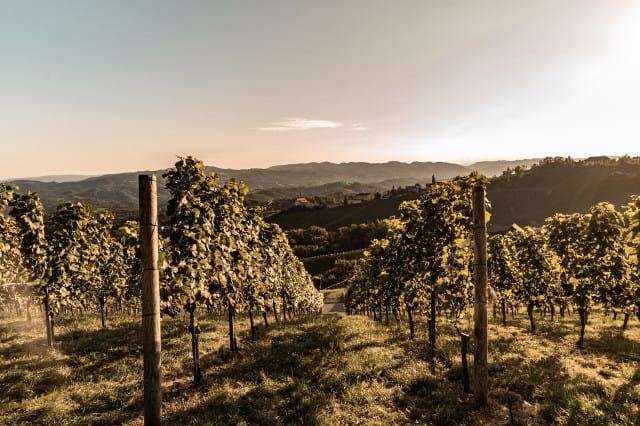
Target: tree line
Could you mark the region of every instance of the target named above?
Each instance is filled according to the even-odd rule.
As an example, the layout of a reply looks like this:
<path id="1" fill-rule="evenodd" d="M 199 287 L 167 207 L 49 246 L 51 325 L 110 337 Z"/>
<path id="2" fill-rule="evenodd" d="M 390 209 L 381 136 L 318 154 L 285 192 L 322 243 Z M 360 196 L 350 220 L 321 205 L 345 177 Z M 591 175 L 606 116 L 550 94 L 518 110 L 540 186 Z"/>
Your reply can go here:
<path id="1" fill-rule="evenodd" d="M 397 320 L 400 313 L 406 313 L 411 339 L 415 334 L 414 316 L 421 312 L 427 313 L 429 347 L 434 350 L 437 339 L 436 319 L 440 311 L 447 310 L 457 319 L 471 299 L 472 291 L 471 275 L 472 253 L 472 216 L 471 193 L 473 186 L 485 182 L 484 177 L 474 174 L 449 180 L 445 180 L 435 183 L 418 199 L 402 203 L 399 208 L 398 215 L 387 220 L 388 232 L 386 238 L 374 240 L 354 268 L 346 294 L 346 306 L 349 312 L 367 313 L 380 321 L 384 315 L 387 322 L 390 312 Z"/>
<path id="2" fill-rule="evenodd" d="M 302 258 L 366 248 L 374 238 L 383 238 L 386 234 L 386 229 L 384 220 L 375 220 L 375 221 L 339 227 L 336 231 L 329 231 L 325 228 L 320 226 L 311 226 L 307 228 L 302 228 L 287 230 L 286 233 L 289 243 L 298 257 Z"/>
<path id="3" fill-rule="evenodd" d="M 198 314 L 228 313 L 230 350 L 238 350 L 234 319 L 241 313 L 249 314 L 251 328 L 251 338 L 255 338 L 255 315 L 261 315 L 265 326 L 269 326 L 269 315 L 277 322 L 299 314 L 320 312 L 323 297 L 314 287 L 311 278 L 290 247 L 285 234 L 278 226 L 265 222 L 260 207 L 248 207 L 245 198 L 248 190 L 245 185 L 231 180 L 222 185 L 215 174 L 207 175 L 202 162 L 192 157 L 181 158 L 165 175 L 167 187 L 171 195 L 166 214 L 166 222 L 159 226 L 160 243 L 162 312 L 170 316 L 186 315 L 192 342 L 195 383 L 200 382 Z M 92 310 L 100 313 L 102 324 L 105 328 L 108 307 L 127 313 L 139 312 L 140 304 L 139 222 L 131 220 L 116 226 L 114 213 L 75 202 L 60 204 L 51 215 L 46 215 L 38 194 L 30 192 L 22 194 L 11 184 L 1 184 L 0 189 L 0 308 L 6 312 L 30 315 L 31 308 L 36 307 L 44 313 L 48 344 L 53 345 L 55 319 L 60 315 Z"/>
<path id="4" fill-rule="evenodd" d="M 532 332 L 536 331 L 534 310 L 539 309 L 553 320 L 557 312 L 561 317 L 573 312 L 578 314 L 581 327 L 577 345 L 582 347 L 590 310 L 598 303 L 615 318 L 623 316 L 622 327 L 626 329 L 629 319 L 635 314 L 640 320 L 640 197 L 632 196 L 628 204 L 619 210 L 609 203 L 598 203 L 587 214 L 557 214 L 547 218 L 542 227 L 515 227 L 507 233 L 491 236 L 488 242 L 488 258 L 490 298 L 494 303 L 494 315 L 501 311 L 502 321 L 506 326 L 509 309 L 514 315 L 520 307 L 526 307 Z M 434 184 L 418 200 L 402 203 L 396 216 L 387 220 L 388 231 L 385 238 L 374 240 L 356 264 L 349 280 L 346 295 L 346 307 L 349 312 L 371 315 L 374 319 L 388 322 L 391 313 L 398 322 L 400 314 L 407 319 L 410 337 L 415 337 L 415 315 L 423 314 L 427 316 L 429 348 L 434 350 L 437 339 L 437 319 L 442 315 L 449 317 L 456 325 L 467 307 L 473 302 L 472 279 L 473 269 L 471 191 L 473 184 L 485 182 L 483 177 L 473 174 Z M 490 211 L 490 202 L 485 201 Z"/>

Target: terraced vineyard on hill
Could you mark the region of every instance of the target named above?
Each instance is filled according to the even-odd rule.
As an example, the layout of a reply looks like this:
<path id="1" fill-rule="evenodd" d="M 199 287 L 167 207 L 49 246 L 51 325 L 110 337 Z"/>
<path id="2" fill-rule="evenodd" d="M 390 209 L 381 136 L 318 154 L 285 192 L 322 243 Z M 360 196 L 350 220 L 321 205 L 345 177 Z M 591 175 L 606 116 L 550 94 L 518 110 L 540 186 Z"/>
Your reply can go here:
<path id="1" fill-rule="evenodd" d="M 245 205 L 246 187 L 231 180 L 221 185 L 196 158 L 181 158 L 165 176 L 169 197 L 164 224 L 128 222 L 117 227 L 110 212 L 75 203 L 65 203 L 47 217 L 36 193 L 20 193 L 5 184 L 0 190 L 0 389 L 3 400 L 0 422 L 7 425 L 34 422 L 72 424 L 141 424 L 143 402 L 140 339 L 140 278 L 157 269 L 141 268 L 146 231 L 156 232 L 161 242 L 161 307 L 163 318 L 162 420 L 169 424 L 507 424 L 638 424 L 640 413 L 640 196 L 631 196 L 623 207 L 597 202 L 585 213 L 553 214 L 539 227 L 517 227 L 489 238 L 486 258 L 485 177 L 473 174 L 431 184 L 418 199 L 402 202 L 394 218 L 386 222 L 386 237 L 373 239 L 358 261 L 339 263 L 345 279 L 320 293 L 304 265 L 296 256 L 281 228 L 262 219 L 262 210 Z M 468 371 L 468 349 L 482 347 L 477 332 L 478 296 L 488 299 L 494 314 L 488 332 L 489 399 L 478 400 L 478 368 Z M 549 160 L 529 172 L 509 171 L 501 179 L 520 179 L 540 168 L 557 168 L 559 160 Z M 477 290 L 487 277 L 492 287 L 487 293 Z M 325 261 L 326 255 L 308 259 Z"/>

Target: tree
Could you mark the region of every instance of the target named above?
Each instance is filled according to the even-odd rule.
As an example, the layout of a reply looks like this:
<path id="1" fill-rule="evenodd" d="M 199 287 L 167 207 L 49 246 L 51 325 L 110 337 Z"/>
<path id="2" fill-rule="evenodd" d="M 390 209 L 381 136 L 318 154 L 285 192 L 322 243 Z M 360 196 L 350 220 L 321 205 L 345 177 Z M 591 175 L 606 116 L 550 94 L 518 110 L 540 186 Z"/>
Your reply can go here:
<path id="1" fill-rule="evenodd" d="M 365 253 L 363 260 L 358 263 L 350 280 L 347 295 L 347 305 L 350 310 L 361 310 L 372 312 L 377 317 L 376 310 L 383 305 L 387 306 L 397 304 L 401 299 L 405 304 L 409 318 L 410 335 L 414 335 L 413 310 L 419 305 L 426 302 L 429 307 L 429 348 L 434 351 L 436 340 L 436 317 L 441 305 L 447 307 L 456 315 L 468 302 L 470 285 L 471 235 L 471 187 L 484 179 L 477 174 L 432 184 L 425 193 L 417 200 L 401 204 L 398 217 L 387 221 L 387 238 L 373 241 Z"/>
<path id="2" fill-rule="evenodd" d="M 102 328 L 106 328 L 106 306 L 109 298 L 119 298 L 123 292 L 127 280 L 124 259 L 123 247 L 113 233 L 113 224 L 115 216 L 111 212 L 103 211 L 95 214 L 88 223 L 87 227 L 88 249 L 85 253 L 88 272 L 87 276 L 91 290 L 97 300 L 100 312 Z"/>
<path id="3" fill-rule="evenodd" d="M 501 307 L 502 323 L 506 327 L 506 312 L 507 304 L 511 304 L 515 302 L 517 289 L 519 284 L 518 269 L 517 260 L 514 254 L 515 249 L 509 235 L 494 235 L 488 241 L 488 270 L 489 278 L 492 288 L 497 291 L 499 303 Z"/>
<path id="4" fill-rule="evenodd" d="M 626 306 L 634 306 L 636 315 L 640 320 L 640 196 L 635 195 L 631 197 L 631 201 L 625 206 L 624 215 L 626 227 L 626 246 L 630 270 L 630 275 L 631 285 L 628 292 L 624 297 Z M 623 327 L 625 328 L 628 315 L 627 313 Z"/>
<path id="5" fill-rule="evenodd" d="M 127 301 L 130 306 L 135 305 L 139 302 L 141 293 L 141 279 L 140 238 L 140 227 L 138 222 L 130 220 L 121 225 L 118 230 L 118 238 L 122 253 L 121 261 L 122 263 L 122 272 L 124 276 L 124 281 L 120 296 L 122 301 Z"/>
<path id="6" fill-rule="evenodd" d="M 556 271 L 551 262 L 551 255 L 547 248 L 544 236 L 539 229 L 528 227 L 521 231 L 514 232 L 510 235 L 517 265 L 517 275 L 519 284 L 516 290 L 516 296 L 526 304 L 532 333 L 536 332 L 536 326 L 533 314 L 534 307 L 539 306 L 547 300 L 548 296 L 556 285 L 557 281 Z"/>
<path id="7" fill-rule="evenodd" d="M 21 238 L 20 233 L 15 221 L 5 215 L 5 209 L 13 202 L 15 195 L 13 188 L 10 185 L 0 184 L 0 305 L 10 309 L 11 307 L 15 308 L 17 314 L 21 312 L 20 303 L 24 298 L 28 300 L 29 294 L 24 290 L 27 286 L 25 283 L 23 260 L 21 252 Z M 29 315 L 29 310 L 27 305 L 27 312 Z"/>
<path id="8" fill-rule="evenodd" d="M 44 209 L 39 196 L 35 193 L 30 192 L 15 197 L 10 204 L 12 208 L 10 213 L 13 218 L 20 233 L 20 250 L 24 264 L 29 274 L 28 281 L 35 283 L 37 292 L 41 295 L 44 306 L 46 332 L 48 345 L 53 347 L 53 332 L 52 315 L 50 294 L 51 292 L 49 279 L 48 246 L 45 232 Z"/>
<path id="9" fill-rule="evenodd" d="M 632 291 L 626 247 L 624 217 L 609 203 L 601 203 L 592 207 L 588 215 L 577 214 L 567 215 L 557 214 L 545 221 L 545 230 L 549 245 L 557 255 L 561 266 L 561 281 L 564 294 L 569 297 L 578 310 L 581 326 L 578 347 L 583 345 L 585 328 L 588 320 L 588 315 L 594 301 L 599 301 L 606 307 L 619 307 L 628 299 L 627 295 Z"/>
<path id="10" fill-rule="evenodd" d="M 171 197 L 167 209 L 168 223 L 165 227 L 166 249 L 166 263 L 164 268 L 168 283 L 164 290 L 167 305 L 165 310 L 175 315 L 179 309 L 189 313 L 189 328 L 192 338 L 192 350 L 194 365 L 194 381 L 197 385 L 201 379 L 199 360 L 199 329 L 196 322 L 196 308 L 200 306 L 209 309 L 221 302 L 228 310 L 230 351 L 238 351 L 235 329 L 235 315 L 248 307 L 254 338 L 255 334 L 253 312 L 256 307 L 264 309 L 267 297 L 281 296 L 283 317 L 302 308 L 317 308 L 318 298 L 310 278 L 291 250 L 284 234 L 278 227 L 267 226 L 262 219 L 260 210 L 247 208 L 244 203 L 248 188 L 232 179 L 222 185 L 218 184 L 216 174 L 205 175 L 203 162 L 189 156 L 180 160 L 165 175 Z M 260 266 L 266 258 L 274 262 L 268 266 Z M 308 305 L 309 296 L 315 300 Z M 267 285 L 263 280 L 269 276 Z"/>
<path id="11" fill-rule="evenodd" d="M 563 294 L 575 305 L 579 312 L 581 325 L 580 335 L 578 346 L 582 346 L 586 321 L 587 312 L 591 305 L 593 285 L 588 278 L 587 267 L 588 257 L 584 246 L 585 230 L 588 216 L 576 213 L 570 215 L 558 214 L 546 219 L 544 227 L 548 244 L 558 257 L 561 268 L 560 279 L 560 284 L 563 290 Z"/>
<path id="12" fill-rule="evenodd" d="M 450 182 L 444 180 L 430 186 L 426 193 L 416 201 L 403 203 L 399 210 L 401 221 L 405 222 L 403 238 L 401 244 L 412 253 L 410 260 L 405 266 L 415 271 L 413 278 L 421 283 L 429 299 L 429 342 L 431 350 L 435 350 L 436 338 L 436 319 L 440 295 L 444 299 L 460 297 L 465 279 L 469 279 L 469 268 L 472 212 L 471 207 L 471 190 L 474 184 L 483 182 L 483 177 L 473 174 L 466 177 L 458 177 Z"/>
<path id="13" fill-rule="evenodd" d="M 174 168 L 165 174 L 167 188 L 171 196 L 167 208 L 168 223 L 163 234 L 167 241 L 165 249 L 166 259 L 164 270 L 166 285 L 162 288 L 166 302 L 172 308 L 184 309 L 189 315 L 188 331 L 191 335 L 194 385 L 199 385 L 202 378 L 199 360 L 199 340 L 200 330 L 197 324 L 196 313 L 198 305 L 211 306 L 215 298 L 210 289 L 210 284 L 213 271 L 210 253 L 214 238 L 214 211 L 207 199 L 215 183 L 216 176 L 206 176 L 202 162 L 191 157 L 179 159 Z M 175 315 L 175 311 L 169 311 Z"/>
<path id="14" fill-rule="evenodd" d="M 633 306 L 630 299 L 631 289 L 631 279 L 626 248 L 626 229 L 623 215 L 610 203 L 599 203 L 591 208 L 586 226 L 584 244 L 587 256 L 585 268 L 588 278 L 593 284 L 597 299 L 607 309 L 616 308 L 625 311 L 627 320 L 629 313 L 628 309 Z"/>

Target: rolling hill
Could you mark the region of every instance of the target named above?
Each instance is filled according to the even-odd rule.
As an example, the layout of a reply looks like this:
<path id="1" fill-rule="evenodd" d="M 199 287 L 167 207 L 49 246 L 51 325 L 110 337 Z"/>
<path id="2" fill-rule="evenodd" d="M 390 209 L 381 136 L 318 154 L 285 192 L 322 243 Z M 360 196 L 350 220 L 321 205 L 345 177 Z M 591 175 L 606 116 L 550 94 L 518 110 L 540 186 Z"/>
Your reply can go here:
<path id="1" fill-rule="evenodd" d="M 285 230 L 299 228 L 306 228 L 313 225 L 323 227 L 330 231 L 338 229 L 340 227 L 356 223 L 363 223 L 390 217 L 396 213 L 400 204 L 405 201 L 409 201 L 417 198 L 419 194 L 412 194 L 403 196 L 365 202 L 361 204 L 356 204 L 340 206 L 332 208 L 317 208 L 313 209 L 297 208 L 284 211 L 270 217 L 269 220 L 279 225 Z"/>
<path id="2" fill-rule="evenodd" d="M 475 168 L 488 174 L 495 174 L 508 168 L 513 171 L 493 178 L 488 188 L 488 195 L 492 203 L 492 226 L 497 227 L 518 223 L 522 225 L 540 225 L 546 217 L 556 212 L 583 212 L 599 201 L 609 201 L 617 205 L 625 204 L 630 194 L 640 193 L 640 162 L 636 159 L 601 159 L 579 161 L 562 159 L 544 160 L 538 165 L 532 160 L 477 163 L 468 167 L 445 163 L 401 163 L 395 162 L 380 164 L 354 163 L 314 163 L 272 167 L 267 169 L 236 170 L 208 168 L 219 173 L 222 180 L 233 178 L 245 180 L 252 189 L 249 197 L 258 202 L 276 199 L 291 199 L 301 194 L 308 196 L 344 193 L 371 192 L 388 189 L 393 185 L 406 185 L 410 183 L 429 181 L 432 174 L 444 178 L 468 172 Z M 17 180 L 22 191 L 39 192 L 48 210 L 68 200 L 80 201 L 131 215 L 137 210 L 137 176 L 139 172 L 104 175 L 71 182 L 44 182 L 32 180 Z M 353 223 L 359 223 L 391 216 L 405 198 L 399 197 L 328 209 L 309 209 L 285 211 L 271 218 L 286 229 L 316 225 L 332 229 Z M 169 199 L 160 178 L 159 202 L 162 206 Z M 531 168 L 514 171 L 516 164 L 525 166 L 533 164 Z M 343 178 L 353 183 L 336 182 L 336 178 Z M 374 182 L 358 182 L 357 178 L 366 181 L 378 179 Z M 163 171 L 154 171 L 159 177 Z"/>
<path id="3" fill-rule="evenodd" d="M 613 159 L 600 161 L 585 160 L 579 161 L 557 159 L 544 161 L 528 169 L 502 175 L 491 179 L 487 189 L 487 195 L 492 204 L 490 229 L 497 230 L 513 224 L 540 226 L 545 218 L 557 212 L 563 213 L 586 212 L 594 204 L 605 201 L 621 206 L 627 203 L 631 194 L 640 194 L 640 161 L 636 159 L 630 161 Z M 270 219 L 286 229 L 305 228 L 314 225 L 325 227 L 330 230 L 352 223 L 360 223 L 392 216 L 401 202 L 411 198 L 398 197 L 384 200 L 373 200 L 362 204 L 343 206 L 331 209 L 294 209 L 277 214 Z"/>
<path id="4" fill-rule="evenodd" d="M 48 182 L 72 182 L 84 180 L 88 178 L 95 176 L 93 175 L 84 175 L 71 174 L 67 175 L 50 175 L 34 177 L 25 177 L 18 180 Z M 15 180 L 14 178 L 9 180 Z"/>
<path id="5" fill-rule="evenodd" d="M 561 213 L 586 212 L 593 205 L 599 202 L 610 202 L 617 206 L 626 205 L 631 194 L 640 194 L 640 162 L 636 159 L 629 161 L 623 159 L 598 162 L 588 160 L 576 162 L 560 160 L 545 162 L 521 173 L 494 178 L 488 188 L 488 196 L 492 203 L 492 222 L 497 225 L 508 225 L 512 223 L 537 226 L 542 224 L 545 218 L 557 212 Z"/>
<path id="6" fill-rule="evenodd" d="M 337 192 L 367 192 L 388 189 L 395 185 L 404 185 L 430 182 L 432 174 L 439 178 L 448 178 L 475 170 L 481 173 L 492 175 L 509 167 L 533 164 L 535 160 L 506 161 L 478 163 L 467 166 L 451 163 L 419 162 L 405 163 L 399 162 L 377 163 L 312 163 L 275 166 L 264 169 L 246 169 L 238 170 L 207 167 L 207 172 L 216 172 L 222 180 L 235 179 L 244 181 L 252 191 L 250 195 L 254 200 L 262 202 L 272 199 L 297 197 L 301 193 L 306 196 L 325 195 Z M 64 201 L 81 201 L 100 207 L 126 212 L 137 211 L 137 175 L 144 172 L 132 172 L 103 175 L 77 181 L 57 182 L 43 182 L 41 178 L 28 180 L 15 180 L 22 190 L 38 192 L 41 196 L 46 208 L 51 210 Z M 164 204 L 168 198 L 161 177 L 163 170 L 151 171 L 159 177 L 159 203 Z"/>

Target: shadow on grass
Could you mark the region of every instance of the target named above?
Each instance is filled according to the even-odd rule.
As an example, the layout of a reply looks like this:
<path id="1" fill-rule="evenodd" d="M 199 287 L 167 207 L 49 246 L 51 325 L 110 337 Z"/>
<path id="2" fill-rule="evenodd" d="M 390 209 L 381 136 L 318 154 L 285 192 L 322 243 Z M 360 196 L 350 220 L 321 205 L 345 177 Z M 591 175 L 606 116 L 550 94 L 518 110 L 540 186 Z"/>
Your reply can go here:
<path id="1" fill-rule="evenodd" d="M 577 342 L 579 329 L 579 322 L 577 318 L 573 318 L 569 316 L 562 317 L 558 316 L 552 321 L 549 316 L 542 318 L 538 315 L 535 316 L 536 332 L 533 334 L 546 338 L 555 342 L 561 342 L 569 336 L 574 336 Z M 526 316 L 520 315 L 515 318 L 507 317 L 507 327 L 512 327 L 530 332 L 530 322 Z M 489 325 L 503 327 L 500 317 L 496 320 L 491 320 Z"/>
<path id="2" fill-rule="evenodd" d="M 36 328 L 41 324 L 9 324 L 4 327 L 26 331 L 18 334 L 13 343 L 0 348 L 0 360 L 7 360 L 11 368 L 1 373 L 0 390 L 2 401 L 20 403 L 36 397 L 43 398 L 36 404 L 31 404 L 13 414 L 16 423 L 45 423 L 68 424 L 80 422 L 86 424 L 119 424 L 139 416 L 141 411 L 141 377 L 127 378 L 124 383 L 120 382 L 122 374 L 140 359 L 140 332 L 133 322 L 129 321 L 105 329 L 95 330 L 84 330 L 70 329 L 63 325 L 57 328 L 55 349 L 48 348 L 44 337 L 32 337 L 41 333 Z"/>
<path id="3" fill-rule="evenodd" d="M 620 404 L 624 406 L 635 405 L 640 405 L 640 393 L 637 389 L 640 384 L 640 368 L 638 368 L 628 382 L 618 388 L 613 396 L 612 401 L 615 404 Z M 640 424 L 640 415 L 638 415 L 635 420 L 635 424 Z"/>
<path id="4" fill-rule="evenodd" d="M 585 339 L 584 346 L 581 352 L 586 353 L 592 353 L 606 356 L 619 361 L 640 361 L 640 342 L 628 338 L 620 327 L 612 326 L 607 326 L 601 328 L 596 336 L 592 334 L 586 334 Z"/>
<path id="5" fill-rule="evenodd" d="M 492 342 L 495 352 L 505 356 L 496 356 L 489 366 L 490 388 L 501 389 L 501 394 L 497 399 L 517 401 L 515 416 L 523 424 L 533 423 L 535 418 L 549 424 L 638 424 L 638 418 L 634 418 L 634 410 L 640 400 L 640 395 L 634 389 L 640 382 L 640 370 L 638 370 L 630 381 L 622 386 L 613 394 L 598 377 L 580 372 L 570 372 L 559 354 L 546 355 L 536 359 L 521 356 L 509 351 L 515 337 L 503 337 Z"/>
<path id="6" fill-rule="evenodd" d="M 5 368 L 0 374 L 0 402 L 19 402 L 23 400 L 48 393 L 65 380 L 64 376 L 59 373 L 59 367 L 64 363 L 52 356 L 44 338 L 34 338 L 29 334 L 29 330 L 38 325 L 34 323 L 20 320 L 6 321 L 0 328 L 1 343 L 0 354 L 0 361 L 6 362 L 10 368 Z"/>
<path id="7" fill-rule="evenodd" d="M 178 410 L 164 421 L 168 424 L 236 424 L 240 423 L 257 424 L 317 424 L 319 411 L 341 390 L 342 383 L 325 377 L 328 365 L 333 358 L 331 353 L 341 351 L 345 336 L 338 317 L 325 317 L 320 320 L 296 319 L 283 326 L 273 326 L 268 329 L 260 328 L 258 339 L 255 343 L 245 343 L 246 348 L 233 356 L 226 348 L 205 356 L 201 361 L 205 374 L 203 386 L 193 391 L 205 396 L 199 404 Z M 176 394 L 168 399 L 181 397 Z"/>

